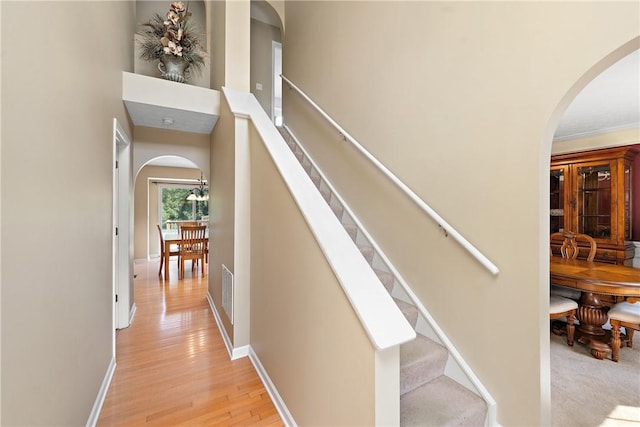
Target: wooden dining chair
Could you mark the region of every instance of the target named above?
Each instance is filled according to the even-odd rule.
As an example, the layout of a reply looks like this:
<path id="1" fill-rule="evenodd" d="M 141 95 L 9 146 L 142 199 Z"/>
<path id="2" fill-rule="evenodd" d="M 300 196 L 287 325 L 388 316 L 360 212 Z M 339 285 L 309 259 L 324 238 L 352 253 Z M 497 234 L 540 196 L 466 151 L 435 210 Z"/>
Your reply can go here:
<path id="1" fill-rule="evenodd" d="M 158 275 L 162 275 L 163 266 L 166 254 L 165 251 L 165 243 L 160 225 L 157 225 L 159 235 L 160 243 L 160 265 Z M 169 256 L 179 256 L 180 254 L 178 245 L 171 245 L 170 248 Z M 180 266 L 179 262 L 177 266 Z"/>
<path id="2" fill-rule="evenodd" d="M 560 253 L 563 258 L 573 259 L 582 258 L 580 254 L 580 242 L 586 242 L 588 247 L 588 252 L 586 258 L 587 261 L 593 261 L 595 257 L 597 249 L 597 244 L 591 236 L 585 234 L 570 232 L 557 232 L 550 235 L 550 241 L 552 245 L 555 240 L 557 242 L 562 241 L 560 248 Z M 586 247 L 582 245 L 583 253 Z M 551 253 L 553 254 L 553 249 Z"/>
<path id="3" fill-rule="evenodd" d="M 549 309 L 550 320 L 557 320 L 566 317 L 566 326 L 567 342 L 569 346 L 573 346 L 574 340 L 575 326 L 576 316 L 578 308 L 578 301 L 581 296 L 581 292 L 577 290 L 567 288 L 551 283 L 550 288 L 550 311 Z M 569 232 L 558 232 L 550 234 L 550 244 L 561 242 L 559 253 L 563 258 L 572 259 L 578 259 L 580 255 L 580 249 L 582 248 L 584 252 L 588 247 L 588 252 L 585 259 L 590 262 L 595 258 L 597 247 L 595 240 L 590 236 L 585 234 Z M 578 242 L 586 242 L 587 246 L 580 246 Z M 551 254 L 554 255 L 552 247 Z"/>
<path id="4" fill-rule="evenodd" d="M 558 232 L 550 234 L 551 254 L 554 257 L 553 247 L 554 241 L 556 245 L 562 241 L 559 251 L 561 257 L 568 259 L 576 259 L 580 256 L 580 251 L 581 247 L 578 242 L 586 242 L 588 246 L 588 252 L 586 256 L 586 260 L 592 262 L 595 257 L 597 249 L 597 244 L 591 236 L 584 234 L 569 232 Z M 552 284 L 551 282 L 550 291 L 551 296 L 559 296 L 568 298 L 578 301 L 582 293 L 576 290 Z M 582 245 L 583 254 L 587 248 Z"/>
<path id="5" fill-rule="evenodd" d="M 557 320 L 566 317 L 566 324 L 565 331 L 567 335 L 567 344 L 572 347 L 574 343 L 575 326 L 576 316 L 578 308 L 578 305 L 576 301 L 572 299 L 560 296 L 550 295 L 550 308 L 549 310 L 550 320 Z M 554 330 L 554 333 L 560 334 Z"/>
<path id="6" fill-rule="evenodd" d="M 614 304 L 608 313 L 612 335 L 611 341 L 612 353 L 612 360 L 617 363 L 619 359 L 619 353 L 622 341 L 620 334 L 620 327 L 624 327 L 626 332 L 626 345 L 632 349 L 634 330 L 640 330 L 640 299 L 634 298 L 635 303 L 627 302 L 621 302 Z"/>
<path id="7" fill-rule="evenodd" d="M 207 244 L 206 237 L 206 226 L 181 226 L 181 233 L 180 258 L 180 278 L 184 278 L 184 264 L 185 260 L 191 260 L 192 264 L 192 271 L 195 271 L 195 264 L 199 260 L 201 264 L 201 273 L 203 277 L 205 273 L 205 253 Z"/>

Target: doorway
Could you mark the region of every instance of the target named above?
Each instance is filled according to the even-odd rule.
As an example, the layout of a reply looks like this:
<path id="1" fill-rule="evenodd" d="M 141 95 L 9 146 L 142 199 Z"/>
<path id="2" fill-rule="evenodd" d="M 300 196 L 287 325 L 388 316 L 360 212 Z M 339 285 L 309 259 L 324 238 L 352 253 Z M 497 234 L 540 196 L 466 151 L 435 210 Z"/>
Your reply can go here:
<path id="1" fill-rule="evenodd" d="M 115 330 L 128 327 L 135 310 L 135 305 L 132 306 L 133 279 L 130 249 L 131 235 L 131 208 L 130 204 L 131 182 L 131 146 L 129 137 L 116 119 L 114 119 L 113 140 L 113 235 L 112 250 L 113 304 L 114 334 L 113 341 L 115 358 Z"/>
<path id="2" fill-rule="evenodd" d="M 597 137 L 583 133 L 582 137 L 562 138 L 563 131 L 572 130 L 563 120 L 573 101 L 582 95 L 583 91 L 606 70 L 633 52 L 637 51 L 638 39 L 637 38 L 622 46 L 605 57 L 595 64 L 581 76 L 567 92 L 554 111 L 547 124 L 540 163 L 540 188 L 549 189 L 549 171 L 551 154 L 558 154 L 562 152 L 581 151 L 603 148 L 609 144 L 604 142 L 606 133 L 601 131 L 602 137 Z M 542 391 L 545 396 L 541 403 L 543 412 L 547 410 L 552 413 L 550 362 L 551 356 L 549 341 L 548 321 L 544 321 L 545 326 L 541 333 L 541 342 L 542 356 L 540 362 Z M 541 228 L 540 247 L 543 273 L 549 271 L 548 257 L 549 249 L 549 233 L 551 222 L 550 212 L 549 193 L 545 192 L 540 194 L 541 200 Z M 542 273 L 541 291 L 547 296 L 549 290 L 549 277 Z M 548 315 L 548 304 L 547 307 L 541 306 L 543 318 Z M 609 135 L 613 135 L 615 129 L 609 128 Z M 632 144 L 621 144 L 619 139 L 614 144 L 621 145 L 627 145 Z M 620 138 L 620 133 L 610 138 Z M 563 151 L 559 149 L 558 145 L 563 145 Z M 564 392 L 572 392 L 572 390 L 564 390 Z M 553 417 L 549 421 L 554 422 Z"/>
<path id="3" fill-rule="evenodd" d="M 282 81 L 281 77 L 282 71 L 282 45 L 280 42 L 272 41 L 272 77 L 273 75 L 272 83 L 273 87 L 272 94 L 272 101 L 271 105 L 272 119 L 273 123 L 277 126 L 282 126 L 283 122 L 282 111 Z"/>

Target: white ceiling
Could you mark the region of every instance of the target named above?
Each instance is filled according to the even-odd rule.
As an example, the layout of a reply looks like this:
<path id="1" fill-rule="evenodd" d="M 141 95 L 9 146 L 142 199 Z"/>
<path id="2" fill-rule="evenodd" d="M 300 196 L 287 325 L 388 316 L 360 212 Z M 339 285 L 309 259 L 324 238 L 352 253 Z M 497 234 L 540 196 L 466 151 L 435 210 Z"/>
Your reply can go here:
<path id="1" fill-rule="evenodd" d="M 126 106 L 133 123 L 137 126 L 160 128 L 171 130 L 203 134 L 210 134 L 217 121 L 218 117 L 212 114 L 208 114 L 189 110 L 129 101 L 125 100 Z"/>
<path id="2" fill-rule="evenodd" d="M 635 51 L 610 67 L 588 84 L 583 91 L 578 94 L 566 111 L 558 126 L 553 141 L 561 141 L 621 130 L 640 127 L 640 51 Z"/>

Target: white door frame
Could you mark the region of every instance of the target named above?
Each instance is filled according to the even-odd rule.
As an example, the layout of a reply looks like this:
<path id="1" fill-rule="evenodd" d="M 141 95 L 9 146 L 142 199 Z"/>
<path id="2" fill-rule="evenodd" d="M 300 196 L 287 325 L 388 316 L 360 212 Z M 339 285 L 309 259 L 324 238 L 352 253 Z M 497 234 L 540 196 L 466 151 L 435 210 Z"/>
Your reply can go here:
<path id="1" fill-rule="evenodd" d="M 132 191 L 131 154 L 131 147 L 130 138 L 114 117 L 113 144 L 113 232 L 112 258 L 113 296 L 112 300 L 113 306 L 113 336 L 114 356 L 115 358 L 115 330 L 128 327 L 136 306 L 132 303 L 133 277 L 132 270 L 132 230 L 131 205 L 130 196 Z"/>
<path id="2" fill-rule="evenodd" d="M 276 116 L 275 107 L 276 89 L 278 88 L 282 98 L 282 80 L 280 74 L 282 71 L 282 43 L 272 40 L 272 72 L 272 76 L 271 105 L 271 121 L 275 123 Z M 275 55 L 278 50 L 280 53 L 279 55 Z M 282 110 L 282 102 L 280 107 Z"/>

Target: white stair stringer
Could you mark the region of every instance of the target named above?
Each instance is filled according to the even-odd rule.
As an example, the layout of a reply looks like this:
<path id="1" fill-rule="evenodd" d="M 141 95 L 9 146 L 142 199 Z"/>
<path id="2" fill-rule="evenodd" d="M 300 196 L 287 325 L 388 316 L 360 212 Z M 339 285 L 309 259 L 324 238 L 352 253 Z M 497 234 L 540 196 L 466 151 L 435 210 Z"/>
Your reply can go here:
<path id="1" fill-rule="evenodd" d="M 417 333 L 417 339 L 400 346 L 401 367 L 400 378 L 401 426 L 496 425 L 496 403 L 465 362 L 403 279 L 336 192 L 286 125 L 279 131 L 318 189 L 389 293 Z"/>

